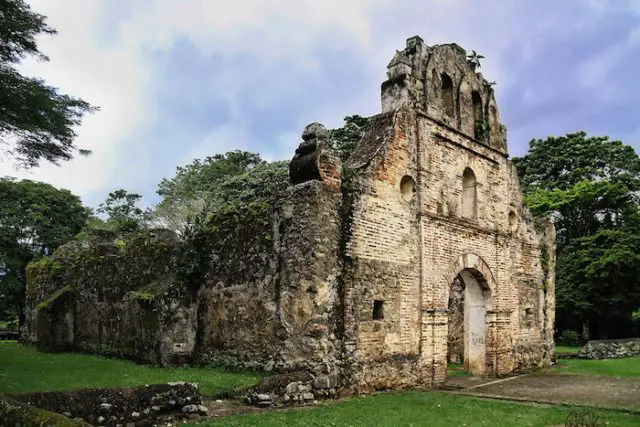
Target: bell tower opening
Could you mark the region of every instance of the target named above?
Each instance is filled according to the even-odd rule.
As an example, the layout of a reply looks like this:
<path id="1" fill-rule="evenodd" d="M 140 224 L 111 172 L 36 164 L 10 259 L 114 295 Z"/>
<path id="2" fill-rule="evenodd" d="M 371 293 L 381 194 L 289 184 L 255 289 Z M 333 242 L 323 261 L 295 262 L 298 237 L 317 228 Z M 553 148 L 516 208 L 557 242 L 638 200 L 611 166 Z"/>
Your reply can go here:
<path id="1" fill-rule="evenodd" d="M 445 73 L 441 73 L 441 89 L 442 109 L 445 115 L 450 117 L 454 117 L 455 113 L 454 96 L 454 92 L 453 81 L 450 76 Z"/>

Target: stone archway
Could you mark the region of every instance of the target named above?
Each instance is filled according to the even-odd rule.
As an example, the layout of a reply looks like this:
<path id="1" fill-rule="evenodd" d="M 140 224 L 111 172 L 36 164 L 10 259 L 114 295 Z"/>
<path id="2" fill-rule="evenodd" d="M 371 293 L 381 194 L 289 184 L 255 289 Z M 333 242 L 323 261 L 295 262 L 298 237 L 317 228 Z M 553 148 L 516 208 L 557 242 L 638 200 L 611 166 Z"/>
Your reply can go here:
<path id="1" fill-rule="evenodd" d="M 455 272 L 446 277 L 454 276 L 448 283 L 447 296 L 449 318 L 447 342 L 447 362 L 463 362 L 464 370 L 474 375 L 487 375 L 487 321 L 486 317 L 487 311 L 492 310 L 492 288 L 495 289 L 495 282 L 488 267 L 480 257 L 470 254 L 459 258 L 451 271 Z"/>

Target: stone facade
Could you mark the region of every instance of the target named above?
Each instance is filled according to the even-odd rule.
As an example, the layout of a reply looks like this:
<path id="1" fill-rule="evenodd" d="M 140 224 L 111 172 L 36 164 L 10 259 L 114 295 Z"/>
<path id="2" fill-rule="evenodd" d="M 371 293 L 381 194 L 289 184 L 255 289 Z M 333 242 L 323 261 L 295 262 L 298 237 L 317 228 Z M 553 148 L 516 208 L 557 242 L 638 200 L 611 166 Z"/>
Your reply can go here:
<path id="1" fill-rule="evenodd" d="M 501 125 L 492 88 L 456 44 L 428 46 L 418 37 L 412 37 L 388 65 L 388 80 L 382 84 L 382 113 L 370 119 L 370 126 L 345 165 L 333 151 L 327 130 L 315 122 L 307 127 L 290 166 L 291 183 L 283 203 L 277 207 L 267 241 L 253 244 L 250 236 L 237 239 L 240 250 L 223 253 L 212 264 L 193 298 L 162 299 L 163 310 L 173 315 L 164 323 L 153 322 L 152 348 L 160 352 L 149 361 L 168 361 L 174 349 L 201 360 L 286 373 L 305 373 L 278 387 L 322 396 L 425 385 L 435 386 L 446 381 L 448 361 L 460 361 L 475 375 L 496 376 L 552 364 L 555 301 L 555 231 L 551 223 L 536 223 L 525 204 L 514 167 L 508 159 L 505 128 Z M 127 294 L 121 291 L 111 303 L 98 307 L 106 317 L 118 319 L 141 312 L 123 306 Z M 75 334 L 66 336 L 74 349 L 82 338 L 83 321 L 77 315 L 88 302 L 75 306 Z M 132 274 L 137 284 L 126 282 L 127 289 L 138 289 L 159 278 Z M 63 315 L 46 312 L 49 319 L 68 319 Z M 71 298 L 57 304 L 61 307 L 73 306 Z M 50 292 L 61 287 L 40 286 Z"/>

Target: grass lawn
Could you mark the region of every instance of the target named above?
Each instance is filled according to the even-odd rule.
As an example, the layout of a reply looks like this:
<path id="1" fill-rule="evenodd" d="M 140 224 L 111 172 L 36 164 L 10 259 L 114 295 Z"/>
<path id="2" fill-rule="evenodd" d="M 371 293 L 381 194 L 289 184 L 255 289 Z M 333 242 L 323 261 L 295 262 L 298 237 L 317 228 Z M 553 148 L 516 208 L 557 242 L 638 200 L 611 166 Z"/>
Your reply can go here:
<path id="1" fill-rule="evenodd" d="M 16 393 L 38 391 L 66 390 L 78 388 L 99 387 L 119 387 L 178 381 L 194 382 L 199 384 L 201 394 L 206 396 L 220 390 L 254 384 L 261 379 L 260 374 L 226 372 L 220 369 L 214 369 L 187 367 L 165 368 L 136 364 L 130 361 L 120 360 L 83 354 L 62 354 L 42 353 L 32 348 L 16 342 L 0 341 L 0 393 Z"/>
<path id="2" fill-rule="evenodd" d="M 448 365 L 448 370 L 447 374 L 449 378 L 456 377 L 468 377 L 472 375 L 468 372 L 469 371 L 464 370 L 464 364 L 462 363 L 451 363 L 451 361 Z"/>
<path id="3" fill-rule="evenodd" d="M 628 377 L 635 378 L 640 377 L 640 356 L 626 358 L 602 360 L 566 359 L 562 359 L 558 360 L 558 364 L 552 368 L 553 372 L 560 373 L 573 373 L 594 375 L 609 376 Z"/>
<path id="4" fill-rule="evenodd" d="M 562 426 L 568 413 L 581 409 L 573 408 L 523 404 L 433 392 L 406 392 L 402 393 L 388 393 L 364 397 L 352 398 L 337 404 L 305 409 L 228 417 L 188 425 L 195 426 L 519 426 Z M 640 416 L 610 411 L 596 411 L 600 417 L 600 421 L 612 426 L 640 426 Z"/>
<path id="5" fill-rule="evenodd" d="M 567 346 L 557 345 L 555 348 L 555 352 L 558 353 L 569 353 L 574 354 L 579 352 L 582 347 L 578 346 Z"/>

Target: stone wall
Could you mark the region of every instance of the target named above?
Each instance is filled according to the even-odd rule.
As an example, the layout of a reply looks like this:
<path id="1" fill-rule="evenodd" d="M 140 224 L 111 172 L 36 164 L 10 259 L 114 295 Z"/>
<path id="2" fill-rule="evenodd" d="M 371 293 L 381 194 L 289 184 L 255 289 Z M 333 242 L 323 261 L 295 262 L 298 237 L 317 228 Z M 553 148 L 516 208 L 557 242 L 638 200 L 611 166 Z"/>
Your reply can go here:
<path id="1" fill-rule="evenodd" d="M 114 355 L 153 363 L 168 364 L 189 360 L 195 343 L 195 314 L 190 297 L 170 271 L 171 260 L 177 244 L 175 237 L 161 230 L 134 236 L 119 246 L 112 239 L 83 244 L 73 243 L 61 248 L 55 257 L 31 264 L 28 269 L 27 302 L 27 340 L 36 343 L 40 349 L 52 351 L 80 350 L 100 354 Z"/>
<path id="2" fill-rule="evenodd" d="M 632 338 L 630 339 L 606 340 L 592 340 L 587 342 L 580 351 L 577 356 L 581 358 L 602 360 L 603 359 L 612 359 L 636 356 L 640 356 L 640 338 Z"/>
<path id="3" fill-rule="evenodd" d="M 77 420 L 71 419 L 63 415 L 43 409 L 31 406 L 17 401 L 0 397 L 0 427 L 40 427 L 45 426 L 68 427 L 92 427 L 92 425 L 81 420 Z"/>
<path id="4" fill-rule="evenodd" d="M 196 384 L 180 382 L 179 383 L 153 384 L 139 387 L 121 388 L 86 389 L 71 391 L 19 394 L 11 396 L 12 400 L 37 408 L 41 408 L 74 420 L 83 420 L 92 424 L 78 423 L 70 423 L 70 425 L 120 426 L 131 424 L 138 426 L 154 426 L 157 420 L 168 415 L 184 415 L 206 413 L 207 409 L 201 405 L 201 398 Z"/>

